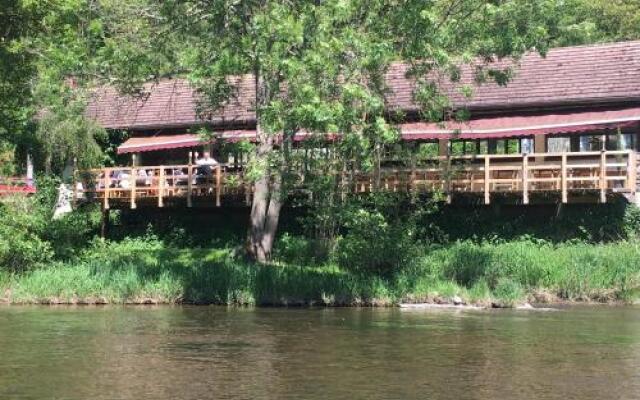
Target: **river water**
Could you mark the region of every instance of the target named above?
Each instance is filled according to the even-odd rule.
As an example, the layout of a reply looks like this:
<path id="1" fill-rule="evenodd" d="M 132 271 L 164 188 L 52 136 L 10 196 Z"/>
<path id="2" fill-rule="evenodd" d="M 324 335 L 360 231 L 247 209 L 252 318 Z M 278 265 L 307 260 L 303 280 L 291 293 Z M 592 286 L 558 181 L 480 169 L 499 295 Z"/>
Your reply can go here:
<path id="1" fill-rule="evenodd" d="M 387 309 L 249 309 L 210 307 L 31 307 L 0 306 L 0 399 L 477 399 L 640 399 L 640 307 L 579 307 L 553 312 L 517 311 L 438 311 Z"/>

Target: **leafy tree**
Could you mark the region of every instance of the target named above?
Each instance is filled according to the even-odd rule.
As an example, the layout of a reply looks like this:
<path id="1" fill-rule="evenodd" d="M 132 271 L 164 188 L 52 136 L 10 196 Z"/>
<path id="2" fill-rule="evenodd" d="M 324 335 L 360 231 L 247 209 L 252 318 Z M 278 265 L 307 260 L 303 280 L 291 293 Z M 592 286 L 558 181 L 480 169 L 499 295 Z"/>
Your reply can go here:
<path id="1" fill-rule="evenodd" d="M 553 41 L 554 46 L 562 46 L 640 39 L 640 1 L 634 0 L 567 0 L 561 3 L 557 15 L 557 23 L 558 29 Z"/>
<path id="2" fill-rule="evenodd" d="M 10 154 L 14 149 L 15 144 L 20 142 L 21 138 L 19 134 L 26 130 L 32 113 L 30 105 L 30 80 L 35 72 L 30 55 L 19 48 L 16 43 L 26 35 L 33 24 L 34 16 L 24 10 L 18 0 L 0 0 L 0 99 L 0 155 L 3 161 L 1 174 L 8 173 L 12 170 L 13 158 Z"/>
<path id="3" fill-rule="evenodd" d="M 534 47 L 544 52 L 547 38 L 546 17 L 556 4 L 544 1 L 504 1 L 499 3 L 484 1 L 337 1 L 243 1 L 235 2 L 217 1 L 177 2 L 171 9 L 180 12 L 169 17 L 169 21 L 192 20 L 185 24 L 193 62 L 187 68 L 196 83 L 208 83 L 201 86 L 214 105 L 232 93 L 228 77 L 248 73 L 255 79 L 258 131 L 257 164 L 264 169 L 256 181 L 251 217 L 250 249 L 257 260 L 263 261 L 269 257 L 283 195 L 281 182 L 288 160 L 274 146 L 274 134 L 284 131 L 285 141 L 301 131 L 325 133 L 340 132 L 343 136 L 338 149 L 342 158 L 348 160 L 356 155 L 366 161 L 382 146 L 398 138 L 385 110 L 387 89 L 384 77 L 393 62 L 402 61 L 411 64 L 410 73 L 419 85 L 414 96 L 427 116 L 438 116 L 447 105 L 446 99 L 437 90 L 436 80 L 440 74 L 455 81 L 459 75 L 459 63 L 481 60 L 479 68 L 497 59 L 519 55 Z"/>
<path id="4" fill-rule="evenodd" d="M 83 154 L 95 155 L 95 139 L 102 134 L 81 117 L 78 105 L 85 101 L 83 88 L 107 82 L 131 93 L 142 83 L 172 74 L 186 75 L 203 95 L 203 110 L 209 112 L 228 103 L 234 96 L 245 95 L 248 85 L 254 93 L 253 105 L 257 118 L 257 138 L 250 175 L 255 179 L 248 248 L 251 255 L 261 263 L 269 259 L 284 197 L 287 196 L 296 156 L 290 149 L 295 136 L 305 133 L 320 136 L 340 132 L 341 140 L 335 143 L 323 173 L 330 178 L 357 159 L 364 168 L 374 168 L 382 146 L 398 140 L 395 124 L 403 115 L 390 115 L 385 106 L 389 92 L 384 77 L 394 62 L 406 62 L 410 67 L 408 73 L 417 84 L 414 97 L 426 117 L 439 118 L 449 105 L 446 98 L 437 90 L 440 79 L 459 80 L 461 64 L 473 64 L 478 80 L 495 79 L 505 84 L 510 72 L 493 68 L 493 62 L 503 58 L 516 57 L 533 48 L 544 53 L 557 21 L 557 0 L 436 0 L 428 2 L 420 0 L 133 0 L 60 0 L 56 1 L 24 0 L 11 6 L 31 19 L 28 32 L 19 33 L 19 40 L 12 40 L 12 52 L 25 57 L 28 73 L 37 72 L 37 81 L 28 88 L 37 95 L 37 108 L 45 110 L 42 126 L 33 137 L 53 161 Z M 323 187 L 336 187 L 329 178 Z M 69 77 L 76 88 L 68 91 Z"/>
<path id="5" fill-rule="evenodd" d="M 295 136 L 304 133 L 319 135 L 340 132 L 342 137 L 333 156 L 345 164 L 356 156 L 368 165 L 374 165 L 371 159 L 385 143 L 392 143 L 398 136 L 393 124 L 401 116 L 388 114 L 385 105 L 388 91 L 384 77 L 393 62 L 406 62 L 411 66 L 409 73 L 417 83 L 415 99 L 428 117 L 439 117 L 448 105 L 447 99 L 438 92 L 438 79 L 459 80 L 461 63 L 473 63 L 479 79 L 497 79 L 504 83 L 508 78 L 508 71 L 491 70 L 492 62 L 507 57 L 516 57 L 533 48 L 545 52 L 549 38 L 549 16 L 555 14 L 557 3 L 552 0 L 505 0 L 501 1 L 463 0 L 426 2 L 419 0 L 233 0 L 202 0 L 136 1 L 131 3 L 113 0 L 107 2 L 114 11 L 123 6 L 128 11 L 108 24 L 109 18 L 102 16 L 102 49 L 95 54 L 100 61 L 96 72 L 126 87 L 170 73 L 185 74 L 203 94 L 203 111 L 221 108 L 235 96 L 245 95 L 249 86 L 255 94 L 253 100 L 257 121 L 257 142 L 252 160 L 251 175 L 255 177 L 248 252 L 261 263 L 269 259 L 283 201 L 288 191 L 288 180 L 295 157 L 290 150 Z"/>

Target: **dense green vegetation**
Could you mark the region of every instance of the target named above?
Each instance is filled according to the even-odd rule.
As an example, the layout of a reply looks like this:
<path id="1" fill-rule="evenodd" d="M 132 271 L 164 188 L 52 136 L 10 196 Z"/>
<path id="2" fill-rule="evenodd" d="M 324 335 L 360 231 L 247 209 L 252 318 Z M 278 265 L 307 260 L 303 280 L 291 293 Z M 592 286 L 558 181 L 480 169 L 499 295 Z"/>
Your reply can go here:
<path id="1" fill-rule="evenodd" d="M 639 286 L 637 240 L 640 212 L 621 203 L 606 206 L 556 209 L 465 208 L 443 207 L 429 199 L 382 196 L 342 200 L 331 177 L 336 170 L 373 170 L 384 146 L 399 139 L 393 125 L 403 117 L 386 113 L 384 80 L 380 79 L 391 63 L 400 60 L 409 64 L 418 84 L 414 97 L 426 119 L 441 116 L 450 104 L 430 77 L 435 71 L 456 83 L 462 64 L 485 59 L 475 78 L 507 84 L 510 71 L 494 70 L 491 61 L 517 57 L 532 49 L 544 53 L 547 47 L 639 38 L 638 5 L 635 1 L 564 0 L 446 1 L 242 1 L 192 0 L 176 1 L 128 0 L 82 1 L 1 0 L 0 6 L 0 70 L 0 175 L 23 173 L 26 152 L 34 155 L 39 174 L 37 197 L 6 199 L 0 204 L 0 298 L 13 302 L 204 302 L 248 304 L 390 304 L 405 301 L 446 301 L 457 295 L 470 302 L 512 304 L 531 296 L 568 299 L 633 300 Z M 97 239 L 100 211 L 88 205 L 59 220 L 51 220 L 55 189 L 63 168 L 76 159 L 80 167 L 113 163 L 112 150 L 127 132 L 107 132 L 84 117 L 85 100 L 93 87 L 107 83 L 125 92 L 135 92 L 142 83 L 173 75 L 188 78 L 203 94 L 205 108 L 220 105 L 235 91 L 227 77 L 247 73 L 255 75 L 259 145 L 246 148 L 251 154 L 248 173 L 264 196 L 255 196 L 250 226 L 248 213 L 218 217 L 217 224 L 209 224 L 193 211 L 147 219 L 143 213 L 113 213 L 109 240 Z M 287 194 L 288 175 L 296 160 L 288 145 L 299 130 L 321 133 L 340 131 L 345 139 L 333 144 L 332 157 L 311 166 L 306 180 L 314 200 L 284 205 L 286 212 L 280 222 L 280 209 Z M 273 133 L 285 132 L 283 146 L 273 146 Z M 266 264 L 258 266 L 244 258 L 247 254 Z M 469 87 L 458 88 L 471 96 Z"/>
<path id="2" fill-rule="evenodd" d="M 360 273 L 329 262 L 320 266 L 305 266 L 283 262 L 267 266 L 256 266 L 236 257 L 232 248 L 206 249 L 180 249 L 168 246 L 153 236 L 116 242 L 96 241 L 78 258 L 65 262 L 57 262 L 20 274 L 0 273 L 0 284 L 8 301 L 19 303 L 104 303 L 174 303 L 179 302 L 229 304 L 287 305 L 389 305 L 404 302 L 450 302 L 455 295 L 472 304 L 510 306 L 524 301 L 549 302 L 564 300 L 595 301 L 635 301 L 640 293 L 640 246 L 629 241 L 607 244 L 566 243 L 557 244 L 529 239 L 498 243 L 457 242 L 447 246 L 428 249 L 408 266 L 388 276 Z"/>
<path id="3" fill-rule="evenodd" d="M 509 306 L 527 301 L 544 302 L 566 300 L 593 301 L 635 301 L 640 295 L 640 246 L 636 239 L 638 224 L 636 209 L 618 204 L 593 208 L 592 218 L 600 219 L 600 224 L 579 225 L 584 212 L 568 210 L 539 224 L 518 225 L 518 232 L 504 226 L 513 213 L 498 214 L 492 209 L 448 210 L 434 207 L 413 209 L 398 199 L 360 200 L 345 210 L 337 237 L 329 243 L 325 240 L 309 239 L 308 227 L 309 215 L 297 209 L 296 218 L 284 225 L 284 232 L 277 241 L 272 264 L 258 266 L 244 259 L 241 249 L 246 212 L 207 215 L 199 210 L 165 220 L 160 215 L 114 216 L 110 240 L 96 238 L 99 222 L 99 211 L 88 206 L 59 220 L 50 220 L 53 182 L 49 182 L 34 198 L 5 203 L 0 208 L 0 298 L 15 303 L 115 303 L 199 303 L 285 305 L 389 305 L 404 302 L 450 302 L 456 295 L 471 304 Z M 487 228 L 474 230 L 475 235 L 462 235 L 458 219 L 449 220 L 450 213 L 466 216 L 468 223 Z M 549 237 L 548 232 L 563 232 L 562 226 L 571 229 L 562 237 Z M 541 219 L 542 211 L 531 217 L 521 210 L 521 218 Z M 609 221 L 607 236 L 599 228 Z M 218 227 L 212 238 L 210 224 Z"/>

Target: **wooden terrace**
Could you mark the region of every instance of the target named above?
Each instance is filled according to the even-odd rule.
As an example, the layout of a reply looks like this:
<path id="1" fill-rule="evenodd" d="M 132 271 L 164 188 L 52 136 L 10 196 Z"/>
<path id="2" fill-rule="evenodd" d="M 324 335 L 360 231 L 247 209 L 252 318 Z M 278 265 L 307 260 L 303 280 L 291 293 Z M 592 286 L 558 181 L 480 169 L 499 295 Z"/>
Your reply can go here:
<path id="1" fill-rule="evenodd" d="M 14 195 L 30 195 L 36 193 L 36 189 L 31 181 L 26 178 L 22 177 L 0 177 L 0 197 Z"/>
<path id="2" fill-rule="evenodd" d="M 504 195 L 522 204 L 529 204 L 535 194 L 545 194 L 547 198 L 556 198 L 563 203 L 575 201 L 605 203 L 609 195 L 621 194 L 630 199 L 634 198 L 637 186 L 637 170 L 636 151 L 602 151 L 598 152 L 547 153 L 531 154 L 483 155 L 452 157 L 438 157 L 414 161 L 413 166 L 384 165 L 377 171 L 340 174 L 339 188 L 343 195 L 374 192 L 388 192 L 443 193 L 448 201 L 459 195 L 473 196 L 485 204 L 490 204 L 495 195 Z M 114 167 L 82 172 L 77 177 L 83 184 L 81 189 L 75 184 L 75 197 L 100 202 L 104 208 L 135 208 L 139 206 L 162 207 L 169 205 L 192 207 L 197 206 L 220 207 L 226 205 L 250 204 L 253 186 L 244 177 L 242 169 L 223 165 L 212 167 L 211 173 L 201 173 L 202 167 L 195 165 L 175 165 L 167 166 Z M 304 192 L 304 173 L 295 186 Z"/>

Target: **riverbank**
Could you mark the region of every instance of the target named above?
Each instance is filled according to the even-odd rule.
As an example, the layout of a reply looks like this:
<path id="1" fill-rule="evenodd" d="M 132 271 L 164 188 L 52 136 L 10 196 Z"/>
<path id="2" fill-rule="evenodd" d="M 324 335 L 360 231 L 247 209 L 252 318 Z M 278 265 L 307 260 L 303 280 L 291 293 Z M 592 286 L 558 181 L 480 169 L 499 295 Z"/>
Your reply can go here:
<path id="1" fill-rule="evenodd" d="M 0 302 L 14 304 L 174 304 L 178 303 L 293 306 L 308 305 L 333 306 L 391 306 L 403 303 L 422 303 L 445 304 L 457 302 L 479 306 L 515 306 L 526 302 L 545 303 L 568 302 L 631 303 L 640 298 L 640 246 L 630 241 L 606 244 L 569 243 L 556 245 L 545 242 L 527 240 L 479 244 L 466 241 L 426 250 L 415 264 L 386 277 L 370 274 L 350 272 L 331 263 L 301 266 L 282 262 L 267 266 L 257 266 L 244 262 L 229 248 L 185 249 L 166 247 L 161 241 L 152 239 L 127 239 L 119 242 L 96 242 L 90 249 L 72 261 L 56 262 L 19 274 L 0 274 Z"/>

